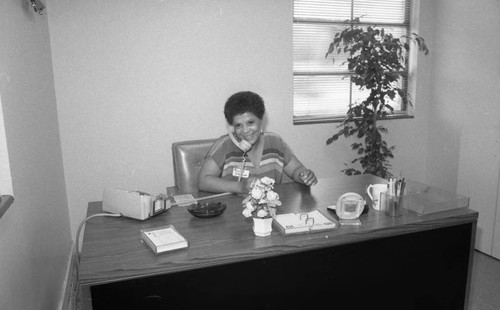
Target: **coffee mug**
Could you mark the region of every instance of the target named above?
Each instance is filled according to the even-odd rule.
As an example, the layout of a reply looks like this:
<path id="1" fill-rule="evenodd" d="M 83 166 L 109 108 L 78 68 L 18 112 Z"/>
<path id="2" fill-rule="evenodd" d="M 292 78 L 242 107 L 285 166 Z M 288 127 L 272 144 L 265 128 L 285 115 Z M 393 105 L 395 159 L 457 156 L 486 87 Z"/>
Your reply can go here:
<path id="1" fill-rule="evenodd" d="M 387 184 L 370 184 L 367 188 L 366 192 L 372 201 L 372 205 L 375 210 L 380 210 L 380 193 L 388 191 L 387 190 Z"/>

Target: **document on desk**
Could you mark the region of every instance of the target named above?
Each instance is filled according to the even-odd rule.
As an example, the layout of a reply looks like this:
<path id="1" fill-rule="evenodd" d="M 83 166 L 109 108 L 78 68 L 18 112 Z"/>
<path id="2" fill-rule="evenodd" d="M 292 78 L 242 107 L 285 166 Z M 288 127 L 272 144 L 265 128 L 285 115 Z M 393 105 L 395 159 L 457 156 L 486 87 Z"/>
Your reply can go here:
<path id="1" fill-rule="evenodd" d="M 303 233 L 308 233 L 318 231 L 323 231 L 338 228 L 339 226 L 337 221 L 328 219 L 325 215 L 318 210 L 317 210 L 306 213 L 296 213 L 280 214 L 275 216 L 274 221 L 276 227 L 285 235 Z"/>
<path id="2" fill-rule="evenodd" d="M 173 198 L 175 202 L 178 206 L 185 206 L 199 202 L 194 197 L 192 194 L 183 194 L 181 195 L 174 195 Z"/>

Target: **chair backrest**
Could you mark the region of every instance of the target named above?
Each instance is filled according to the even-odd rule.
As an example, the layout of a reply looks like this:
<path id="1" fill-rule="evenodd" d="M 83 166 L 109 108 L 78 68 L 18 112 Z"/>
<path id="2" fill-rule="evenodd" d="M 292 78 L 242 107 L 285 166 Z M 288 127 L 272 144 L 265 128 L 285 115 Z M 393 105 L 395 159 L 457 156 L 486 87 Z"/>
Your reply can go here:
<path id="1" fill-rule="evenodd" d="M 196 193 L 198 190 L 197 181 L 199 172 L 205 156 L 208 151 L 215 141 L 217 139 L 205 139 L 203 140 L 196 140 L 176 142 L 172 144 L 172 149 L 175 185 L 180 193 Z"/>

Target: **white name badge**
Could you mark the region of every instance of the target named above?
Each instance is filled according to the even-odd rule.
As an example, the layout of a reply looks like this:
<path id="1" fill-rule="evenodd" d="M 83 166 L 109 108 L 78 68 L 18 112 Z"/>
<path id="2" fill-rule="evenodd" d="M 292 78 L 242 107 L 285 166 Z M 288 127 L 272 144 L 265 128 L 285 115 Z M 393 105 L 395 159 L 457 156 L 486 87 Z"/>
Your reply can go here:
<path id="1" fill-rule="evenodd" d="M 243 174 L 241 173 L 241 169 L 239 168 L 233 168 L 233 170 L 232 175 L 236 177 L 240 177 L 240 174 L 242 178 L 248 178 L 249 176 L 249 170 L 243 170 Z"/>

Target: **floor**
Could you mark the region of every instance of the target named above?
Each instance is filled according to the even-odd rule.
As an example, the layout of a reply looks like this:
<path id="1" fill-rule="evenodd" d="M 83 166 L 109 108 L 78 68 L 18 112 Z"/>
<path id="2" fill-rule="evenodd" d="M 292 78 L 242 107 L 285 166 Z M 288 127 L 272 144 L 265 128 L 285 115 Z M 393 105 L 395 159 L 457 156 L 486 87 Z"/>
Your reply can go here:
<path id="1" fill-rule="evenodd" d="M 471 279 L 469 310 L 496 310 L 500 309 L 500 260 L 494 258 L 479 251 L 475 251 L 473 266 L 473 271 Z"/>
<path id="2" fill-rule="evenodd" d="M 473 270 L 471 280 L 469 306 L 469 310 L 500 310 L 500 260 L 494 258 L 479 251 L 475 251 L 473 265 Z M 76 302 L 76 310 L 90 310 L 92 309 L 89 290 L 85 290 L 80 292 Z"/>
<path id="3" fill-rule="evenodd" d="M 80 289 L 76 301 L 76 306 L 74 310 L 92 310 L 92 305 L 91 300 L 90 291 L 87 287 L 87 289 Z"/>

